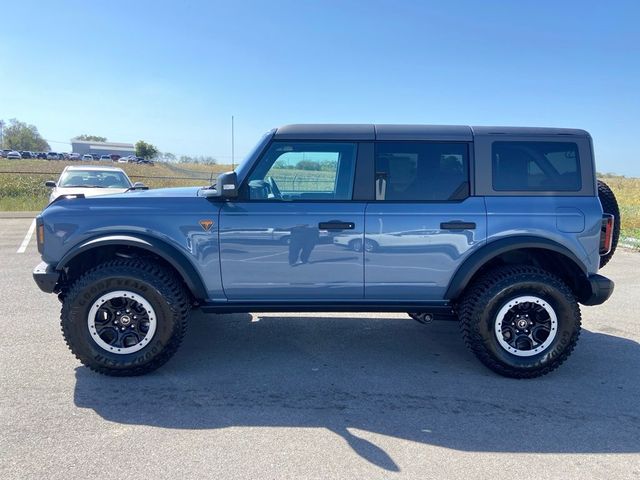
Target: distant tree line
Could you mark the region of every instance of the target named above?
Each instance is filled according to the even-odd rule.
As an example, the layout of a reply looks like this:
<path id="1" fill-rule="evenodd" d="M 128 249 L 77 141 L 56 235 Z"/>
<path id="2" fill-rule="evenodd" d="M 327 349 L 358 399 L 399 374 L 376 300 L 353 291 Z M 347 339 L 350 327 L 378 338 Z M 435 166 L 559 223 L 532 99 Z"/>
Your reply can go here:
<path id="1" fill-rule="evenodd" d="M 216 158 L 211 156 L 196 156 L 182 155 L 178 156 L 170 152 L 159 153 L 157 159 L 161 161 L 180 163 L 189 163 L 210 165 L 214 165 L 218 163 Z"/>
<path id="2" fill-rule="evenodd" d="M 36 126 L 22 122 L 14 118 L 6 122 L 0 120 L 0 127 L 2 134 L 0 141 L 0 149 L 10 149 L 20 151 L 35 151 L 39 152 L 52 150 L 47 141 L 40 134 Z M 135 152 L 136 156 L 155 160 L 184 163 L 208 164 L 210 165 L 217 164 L 216 158 L 204 155 L 196 156 L 182 155 L 178 156 L 169 152 L 161 153 L 156 146 L 140 139 L 135 145 Z M 107 137 L 89 134 L 82 134 L 73 138 L 73 140 L 101 142 L 107 142 Z"/>
<path id="3" fill-rule="evenodd" d="M 107 142 L 107 137 L 100 136 L 94 135 L 83 134 L 77 136 L 72 139 L 76 140 L 83 141 L 104 142 Z"/>
<path id="4" fill-rule="evenodd" d="M 18 120 L 14 118 L 7 123 L 0 121 L 2 129 L 2 144 L 0 148 L 5 149 L 10 149 L 20 151 L 34 151 L 41 152 L 50 150 L 49 144 L 40 134 L 35 126 Z"/>
<path id="5" fill-rule="evenodd" d="M 303 170 L 312 171 L 336 171 L 336 161 L 334 160 L 315 161 L 307 160 L 302 160 L 296 163 L 277 165 L 279 169 Z"/>

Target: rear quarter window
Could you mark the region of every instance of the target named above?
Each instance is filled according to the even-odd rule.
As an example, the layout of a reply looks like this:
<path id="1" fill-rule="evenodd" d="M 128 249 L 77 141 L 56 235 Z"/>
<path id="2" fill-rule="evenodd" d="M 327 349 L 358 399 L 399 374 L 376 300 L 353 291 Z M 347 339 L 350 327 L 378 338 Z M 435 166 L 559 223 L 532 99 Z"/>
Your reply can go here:
<path id="1" fill-rule="evenodd" d="M 572 142 L 516 141 L 498 141 L 492 143 L 492 175 L 493 189 L 497 191 L 580 191 L 582 186 L 580 175 L 580 161 L 577 144 Z"/>

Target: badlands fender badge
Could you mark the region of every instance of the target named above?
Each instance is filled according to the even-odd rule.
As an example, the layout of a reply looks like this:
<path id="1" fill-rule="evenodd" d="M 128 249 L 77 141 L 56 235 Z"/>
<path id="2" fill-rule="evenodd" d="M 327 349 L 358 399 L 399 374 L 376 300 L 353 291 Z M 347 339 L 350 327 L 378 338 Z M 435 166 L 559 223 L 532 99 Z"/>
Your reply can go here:
<path id="1" fill-rule="evenodd" d="M 213 221 L 209 219 L 204 219 L 206 220 L 200 220 L 199 223 L 205 232 L 208 232 L 212 227 L 214 222 Z"/>

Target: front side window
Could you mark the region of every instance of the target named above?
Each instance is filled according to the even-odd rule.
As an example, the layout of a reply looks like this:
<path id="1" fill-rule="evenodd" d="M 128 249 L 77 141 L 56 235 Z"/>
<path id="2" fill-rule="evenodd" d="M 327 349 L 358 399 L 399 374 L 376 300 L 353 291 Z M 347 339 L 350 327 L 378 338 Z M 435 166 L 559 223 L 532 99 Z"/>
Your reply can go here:
<path id="1" fill-rule="evenodd" d="M 357 144 L 350 143 L 274 142 L 263 156 L 250 176 L 248 183 L 249 199 L 256 200 L 292 201 L 299 200 L 350 200 L 352 196 Z"/>
<path id="2" fill-rule="evenodd" d="M 376 200 L 397 201 L 451 201 L 465 199 L 469 194 L 469 182 L 467 145 L 463 143 L 423 142 L 380 142 L 375 146 L 375 192 Z"/>
<path id="3" fill-rule="evenodd" d="M 577 144 L 572 142 L 514 141 L 507 142 L 493 142 L 492 147 L 493 188 L 497 191 L 579 191 L 581 187 L 579 156 Z"/>

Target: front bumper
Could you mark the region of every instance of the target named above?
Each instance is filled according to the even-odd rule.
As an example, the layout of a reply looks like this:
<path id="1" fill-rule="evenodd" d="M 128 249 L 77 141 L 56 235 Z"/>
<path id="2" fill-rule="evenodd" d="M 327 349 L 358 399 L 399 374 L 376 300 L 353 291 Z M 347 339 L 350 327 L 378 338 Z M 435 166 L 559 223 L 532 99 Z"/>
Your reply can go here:
<path id="1" fill-rule="evenodd" d="M 587 279 L 590 285 L 590 294 L 586 295 L 580 302 L 584 305 L 599 305 L 607 301 L 613 292 L 615 283 L 613 281 L 599 274 L 592 274 Z"/>
<path id="2" fill-rule="evenodd" d="M 40 289 L 44 292 L 49 293 L 53 293 L 55 290 L 60 278 L 60 273 L 49 264 L 42 262 L 36 266 L 33 271 L 33 278 Z"/>

